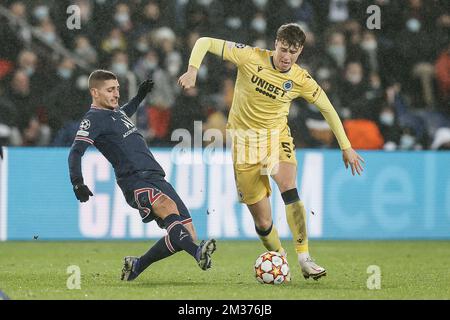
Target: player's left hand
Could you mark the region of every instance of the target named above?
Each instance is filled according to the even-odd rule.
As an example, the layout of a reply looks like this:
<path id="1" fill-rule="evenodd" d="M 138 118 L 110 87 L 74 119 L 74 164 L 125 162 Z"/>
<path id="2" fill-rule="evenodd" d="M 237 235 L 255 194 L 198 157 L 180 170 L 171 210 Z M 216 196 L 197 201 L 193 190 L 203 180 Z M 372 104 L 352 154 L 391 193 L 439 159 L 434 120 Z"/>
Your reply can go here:
<path id="1" fill-rule="evenodd" d="M 140 84 L 138 90 L 138 95 L 141 96 L 145 97 L 146 95 L 152 91 L 154 84 L 154 83 L 152 79 L 147 79 Z"/>
<path id="2" fill-rule="evenodd" d="M 361 164 L 362 161 L 364 164 L 364 160 L 353 148 L 350 148 L 343 150 L 343 160 L 346 168 L 348 168 L 349 163 L 352 171 L 352 175 L 355 175 L 355 171 L 358 175 L 361 175 L 363 168 Z"/>
<path id="3" fill-rule="evenodd" d="M 86 185 L 81 183 L 82 184 L 77 184 L 73 186 L 73 190 L 75 194 L 77 199 L 81 202 L 85 202 L 88 201 L 90 196 L 93 196 L 93 194 L 90 190 Z"/>

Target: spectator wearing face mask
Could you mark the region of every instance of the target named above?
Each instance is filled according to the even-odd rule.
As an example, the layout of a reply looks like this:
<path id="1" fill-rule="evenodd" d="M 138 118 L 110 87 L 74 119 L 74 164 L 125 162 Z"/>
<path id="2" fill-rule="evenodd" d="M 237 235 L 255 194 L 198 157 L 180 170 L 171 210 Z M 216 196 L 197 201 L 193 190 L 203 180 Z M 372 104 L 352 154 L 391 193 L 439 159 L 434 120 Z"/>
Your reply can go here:
<path id="1" fill-rule="evenodd" d="M 31 36 L 31 32 L 30 28 L 26 27 L 19 23 L 19 21 L 23 21 L 27 22 L 27 6 L 21 1 L 14 1 L 9 7 L 13 19 L 9 20 L 4 17 L 0 17 L 0 57 L 8 61 L 12 61 L 16 58 L 17 54 L 25 45 L 29 41 Z"/>
<path id="2" fill-rule="evenodd" d="M 349 112 L 351 117 L 353 117 L 355 112 L 364 118 L 369 119 L 372 117 L 373 110 L 371 110 L 367 103 L 366 93 L 369 89 L 367 80 L 364 76 L 364 71 L 360 62 L 352 61 L 346 65 L 344 76 L 344 80 L 341 85 L 341 89 L 339 92 L 343 108 L 348 110 L 344 112 Z"/>
<path id="3" fill-rule="evenodd" d="M 80 107 L 83 95 L 78 88 L 76 83 L 77 79 L 76 74 L 76 66 L 73 60 L 69 58 L 63 58 L 58 64 L 52 78 L 58 79 L 55 85 L 46 95 L 45 105 L 48 110 L 48 121 L 54 135 L 66 124 L 66 123 L 80 118 L 85 111 Z"/>
<path id="4" fill-rule="evenodd" d="M 337 67 L 342 70 L 345 66 L 347 58 L 347 53 L 348 55 L 345 37 L 344 33 L 339 31 L 332 31 L 328 38 L 327 44 L 325 50 L 328 55 L 334 62 Z"/>
<path id="5" fill-rule="evenodd" d="M 101 54 L 102 54 L 100 63 L 104 61 L 102 60 L 107 60 L 114 52 L 121 51 L 126 51 L 128 46 L 127 41 L 123 33 L 119 28 L 115 28 L 110 31 L 108 36 L 101 42 Z"/>
<path id="6" fill-rule="evenodd" d="M 400 138 L 398 149 L 407 151 L 408 150 L 422 150 L 423 146 L 420 142 L 420 140 L 413 128 L 407 126 L 402 128 L 402 132 Z"/>
<path id="7" fill-rule="evenodd" d="M 50 47 L 55 46 L 62 46 L 63 44 L 61 39 L 57 32 L 56 28 L 53 22 L 49 19 L 44 19 L 46 20 L 42 20 L 36 30 L 39 37 L 43 42 L 45 44 Z"/>
<path id="8" fill-rule="evenodd" d="M 136 84 L 136 77 L 134 73 L 130 70 L 131 68 L 129 63 L 129 58 L 126 52 L 120 51 L 116 51 L 113 55 L 110 62 L 109 68 L 117 77 L 121 83 L 120 92 L 119 104 L 123 104 L 128 99 L 129 95 L 129 89 L 130 85 Z"/>
<path id="9" fill-rule="evenodd" d="M 436 55 L 438 42 L 435 38 L 436 34 L 431 26 L 430 15 L 427 13 L 431 5 L 421 0 L 409 0 L 406 8 L 404 12 L 404 27 L 398 34 L 396 45 L 399 51 L 403 67 L 402 84 L 405 91 L 410 94 L 413 99 L 413 105 L 418 108 L 431 107 L 435 107 L 435 100 L 433 83 L 434 71 L 432 63 L 435 59 Z"/>
<path id="10" fill-rule="evenodd" d="M 17 110 L 19 115 L 17 119 L 17 126 L 21 133 L 23 140 L 23 145 L 47 145 L 50 140 L 50 129 L 46 124 L 47 120 L 45 111 L 40 104 L 39 96 L 31 91 L 29 78 L 25 72 L 19 70 L 14 73 L 10 85 L 8 98 Z"/>
<path id="11" fill-rule="evenodd" d="M 129 6 L 125 3 L 120 3 L 116 5 L 115 10 L 113 17 L 114 22 L 115 26 L 121 30 L 124 34 L 127 34 L 131 32 L 133 28 L 133 24 L 130 15 L 131 15 Z"/>
<path id="12" fill-rule="evenodd" d="M 156 50 L 152 49 L 149 49 L 148 53 L 140 58 L 133 68 L 133 70 L 136 75 L 139 82 L 141 82 L 148 78 L 152 78 L 154 82 L 154 89 L 147 97 L 145 101 L 147 105 L 157 105 L 161 109 L 168 109 L 172 107 L 176 96 L 174 88 L 171 83 L 170 76 L 167 71 L 160 66 L 159 56 Z"/>
<path id="13" fill-rule="evenodd" d="M 381 111 L 379 115 L 378 125 L 383 136 L 384 140 L 384 144 L 383 149 L 388 151 L 397 150 L 399 145 L 401 134 L 401 129 L 398 124 L 395 113 L 394 109 L 388 106 L 384 106 Z"/>
<path id="14" fill-rule="evenodd" d="M 266 37 L 267 27 L 267 19 L 263 11 L 257 11 L 254 16 L 251 20 L 249 28 L 249 37 L 252 41 L 258 38 L 264 38 Z"/>
<path id="15" fill-rule="evenodd" d="M 360 44 L 360 48 L 363 50 L 366 55 L 368 59 L 368 65 L 370 72 L 377 73 L 379 69 L 378 54 L 378 43 L 374 33 L 369 31 L 367 31 L 363 33 L 362 40 Z"/>
<path id="16" fill-rule="evenodd" d="M 92 65 L 96 64 L 98 59 L 98 55 L 97 52 L 93 46 L 92 46 L 88 37 L 83 35 L 82 35 L 75 37 L 75 41 L 74 52 L 80 59 L 82 59 Z"/>

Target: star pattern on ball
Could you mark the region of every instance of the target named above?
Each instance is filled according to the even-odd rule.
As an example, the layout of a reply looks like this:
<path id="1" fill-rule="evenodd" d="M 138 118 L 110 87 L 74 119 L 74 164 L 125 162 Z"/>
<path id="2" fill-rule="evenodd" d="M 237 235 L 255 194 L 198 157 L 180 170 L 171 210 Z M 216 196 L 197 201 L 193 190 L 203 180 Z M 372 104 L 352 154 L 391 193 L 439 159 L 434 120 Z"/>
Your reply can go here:
<path id="1" fill-rule="evenodd" d="M 266 254 L 262 256 L 262 260 L 263 258 L 262 262 L 269 260 L 270 262 L 272 259 L 272 254 L 270 253 L 266 253 Z"/>
<path id="2" fill-rule="evenodd" d="M 282 268 L 276 267 L 274 266 L 270 272 L 268 273 L 271 273 L 274 277 L 275 279 L 278 275 L 282 274 L 281 269 Z"/>

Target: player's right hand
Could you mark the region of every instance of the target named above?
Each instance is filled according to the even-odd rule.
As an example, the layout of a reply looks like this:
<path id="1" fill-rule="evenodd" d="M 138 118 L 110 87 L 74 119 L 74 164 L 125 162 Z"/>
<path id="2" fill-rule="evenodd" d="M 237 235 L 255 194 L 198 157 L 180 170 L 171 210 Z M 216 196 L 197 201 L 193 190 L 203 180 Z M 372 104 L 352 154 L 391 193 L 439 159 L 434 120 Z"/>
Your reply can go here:
<path id="1" fill-rule="evenodd" d="M 73 189 L 77 199 L 81 202 L 85 202 L 88 201 L 90 196 L 93 196 L 93 194 L 88 187 L 84 184 L 78 184 L 73 186 Z"/>
<path id="2" fill-rule="evenodd" d="M 187 72 L 182 75 L 178 80 L 178 84 L 184 88 L 182 89 L 187 89 L 195 87 L 196 79 L 198 70 L 194 67 L 193 66 L 189 66 Z"/>

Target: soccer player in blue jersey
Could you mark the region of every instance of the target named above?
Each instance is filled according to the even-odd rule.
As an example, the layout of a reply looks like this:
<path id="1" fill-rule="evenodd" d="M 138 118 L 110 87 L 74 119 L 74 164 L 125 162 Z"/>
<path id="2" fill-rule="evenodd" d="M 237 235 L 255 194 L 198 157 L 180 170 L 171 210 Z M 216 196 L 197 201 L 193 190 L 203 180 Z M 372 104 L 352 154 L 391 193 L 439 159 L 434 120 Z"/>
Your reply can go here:
<path id="1" fill-rule="evenodd" d="M 150 151 L 143 137 L 129 118 L 135 113 L 138 107 L 145 97 L 153 89 L 153 81 L 149 79 L 140 84 L 137 95 L 121 108 L 118 103 L 120 97 L 118 80 L 114 73 L 104 70 L 97 70 L 91 73 L 88 82 L 89 88 L 92 98 L 92 104 L 89 110 L 82 119 L 68 158 L 69 163 L 70 177 L 76 197 L 80 202 L 86 202 L 93 194 L 83 180 L 81 165 L 81 159 L 86 150 L 90 145 L 94 145 L 106 158 L 112 165 L 114 169 L 117 183 L 121 189 L 128 204 L 138 210 L 144 223 L 155 220 L 160 227 L 167 229 L 167 235 L 161 239 L 143 255 L 139 257 L 128 256 L 124 258 L 124 263 L 121 280 L 132 281 L 151 264 L 167 257 L 179 251 L 184 250 L 194 257 L 201 269 L 206 270 L 211 267 L 211 255 L 216 249 L 215 239 L 204 241 L 198 247 L 195 243 L 196 235 L 189 211 L 172 186 L 164 179 L 165 173 Z"/>

